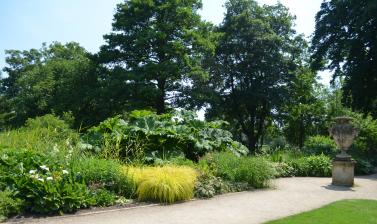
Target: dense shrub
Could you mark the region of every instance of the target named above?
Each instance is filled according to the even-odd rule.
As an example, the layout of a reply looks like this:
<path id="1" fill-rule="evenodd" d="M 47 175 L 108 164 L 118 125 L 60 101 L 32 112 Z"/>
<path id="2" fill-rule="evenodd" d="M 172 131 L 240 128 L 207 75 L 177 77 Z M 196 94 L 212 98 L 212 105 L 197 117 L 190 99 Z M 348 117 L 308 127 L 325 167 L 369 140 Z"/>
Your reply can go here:
<path id="1" fill-rule="evenodd" d="M 93 203 L 94 204 L 97 206 L 110 206 L 115 204 L 117 199 L 117 197 L 114 193 L 104 189 L 98 189 L 93 191 L 92 192 L 92 199 L 94 200 Z"/>
<path id="2" fill-rule="evenodd" d="M 197 160 L 206 153 L 213 151 L 230 150 L 241 155 L 247 153 L 247 148 L 238 142 L 234 141 L 230 132 L 222 129 L 225 123 L 221 121 L 206 122 L 199 120 L 192 112 L 177 112 L 170 114 L 158 115 L 148 111 L 134 111 L 123 118 L 119 116 L 107 120 L 103 122 L 98 126 L 91 129 L 88 134 L 84 136 L 84 140 L 91 145 L 92 151 L 99 153 L 106 157 L 113 157 L 125 159 L 138 160 L 143 159 L 149 161 L 153 161 L 156 159 L 166 159 L 184 154 L 188 158 L 192 160 Z"/>
<path id="3" fill-rule="evenodd" d="M 278 163 L 273 163 L 274 168 L 276 172 L 276 174 L 275 172 L 276 177 L 292 177 L 296 175 L 296 171 L 294 167 L 293 168 L 290 164 L 283 162 L 276 162 Z"/>
<path id="4" fill-rule="evenodd" d="M 323 154 L 319 155 L 310 155 L 297 151 L 277 151 L 272 154 L 265 157 L 274 163 L 274 167 L 276 171 L 276 176 L 279 177 L 302 176 L 312 176 L 325 177 L 331 175 L 331 157 L 327 156 Z"/>
<path id="5" fill-rule="evenodd" d="M 26 199 L 26 209 L 31 212 L 44 214 L 65 213 L 73 212 L 81 208 L 88 207 L 93 204 L 89 191 L 84 183 L 77 182 L 72 175 L 61 175 L 46 172 L 48 173 L 31 176 L 27 180 L 25 177 L 23 185 L 18 186 L 19 194 L 18 196 Z"/>
<path id="6" fill-rule="evenodd" d="M 168 166 L 164 166 L 162 167 L 128 168 L 126 172 L 129 177 L 133 179 L 136 185 L 136 194 L 139 200 L 144 201 L 157 201 L 165 203 L 172 203 L 178 201 L 191 199 L 193 197 L 193 193 L 197 175 L 196 171 L 193 169 L 188 167 Z"/>
<path id="7" fill-rule="evenodd" d="M 10 190 L 6 190 L 4 191 L 0 191 L 0 222 L 4 220 L 8 217 L 12 215 L 18 214 L 21 210 L 23 205 L 23 201 L 19 199 L 14 197 L 13 192 L 9 191 Z"/>
<path id="8" fill-rule="evenodd" d="M 304 145 L 304 149 L 306 153 L 318 155 L 323 154 L 333 156 L 337 153 L 337 147 L 335 143 L 330 137 L 326 136 L 321 136 L 317 135 L 319 136 L 311 136 L 305 141 Z"/>
<path id="9" fill-rule="evenodd" d="M 326 156 L 322 154 L 323 155 L 311 156 L 304 156 L 300 158 L 289 161 L 288 160 L 288 165 L 292 167 L 294 170 L 294 176 L 305 176 L 320 177 L 324 177 L 331 176 L 331 166 L 332 166 L 330 157 Z"/>
<path id="10" fill-rule="evenodd" d="M 105 188 L 106 189 L 114 192 L 121 195 L 131 196 L 134 191 L 134 185 L 130 179 L 129 180 L 125 174 L 124 176 L 122 165 L 118 162 L 114 160 L 109 160 L 92 157 L 85 157 L 74 161 L 72 166 L 73 172 L 77 173 L 90 188 L 93 189 Z"/>
<path id="11" fill-rule="evenodd" d="M 374 173 L 375 169 L 375 168 L 372 164 L 372 163 L 367 160 L 358 157 L 354 157 L 354 158 L 356 161 L 355 169 L 355 173 L 358 175 L 363 175 L 370 174 Z"/>
<path id="12" fill-rule="evenodd" d="M 205 159 L 214 169 L 217 176 L 221 177 L 232 182 L 244 182 L 248 183 L 251 187 L 258 188 L 267 187 L 270 179 L 274 177 L 275 172 L 272 166 L 268 161 L 263 158 L 259 157 L 239 157 L 231 153 L 225 152 L 215 153 L 208 155 Z"/>
<path id="13" fill-rule="evenodd" d="M 373 119 L 370 115 L 366 116 L 356 113 L 350 113 L 349 116 L 353 117 L 353 121 L 359 129 L 359 133 L 351 147 L 350 153 L 354 156 L 360 158 L 368 159 L 374 166 L 377 166 L 377 119 Z"/>
<path id="14" fill-rule="evenodd" d="M 275 150 L 278 149 L 282 149 L 286 147 L 287 146 L 287 142 L 284 136 L 278 136 L 273 138 L 269 141 L 268 145 L 269 145 L 271 149 Z"/>
<path id="15" fill-rule="evenodd" d="M 65 137 L 69 136 L 71 131 L 70 126 L 67 122 L 51 114 L 48 114 L 43 116 L 34 118 L 32 119 L 28 119 L 25 124 L 25 128 L 30 130 L 35 129 L 42 129 L 44 128 L 52 130 L 52 129 L 56 129 L 56 131 L 63 135 L 65 135 Z"/>
<path id="16" fill-rule="evenodd" d="M 249 185 L 246 183 L 233 183 L 229 181 L 224 180 L 220 177 L 217 177 L 213 175 L 206 173 L 204 173 L 198 177 L 195 187 L 194 192 L 195 197 L 200 198 L 210 198 L 218 194 L 222 194 L 232 192 L 236 192 L 250 189 Z"/>

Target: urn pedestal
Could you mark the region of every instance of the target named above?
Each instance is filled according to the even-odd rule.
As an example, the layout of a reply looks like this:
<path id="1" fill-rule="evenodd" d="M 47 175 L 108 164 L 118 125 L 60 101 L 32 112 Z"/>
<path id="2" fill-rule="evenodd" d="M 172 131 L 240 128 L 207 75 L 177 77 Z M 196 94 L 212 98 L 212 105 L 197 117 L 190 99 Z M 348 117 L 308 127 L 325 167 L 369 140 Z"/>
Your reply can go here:
<path id="1" fill-rule="evenodd" d="M 336 158 L 332 161 L 332 183 L 333 185 L 350 187 L 354 185 L 354 168 L 356 163 L 353 159 L 347 160 L 340 160 Z"/>
<path id="2" fill-rule="evenodd" d="M 354 182 L 354 168 L 356 163 L 347 152 L 357 134 L 358 134 L 358 129 L 351 123 L 352 119 L 348 117 L 335 117 L 335 122 L 329 130 L 330 135 L 332 136 L 338 147 L 341 153 L 336 156 L 332 163 L 332 184 L 340 186 L 353 186 Z"/>

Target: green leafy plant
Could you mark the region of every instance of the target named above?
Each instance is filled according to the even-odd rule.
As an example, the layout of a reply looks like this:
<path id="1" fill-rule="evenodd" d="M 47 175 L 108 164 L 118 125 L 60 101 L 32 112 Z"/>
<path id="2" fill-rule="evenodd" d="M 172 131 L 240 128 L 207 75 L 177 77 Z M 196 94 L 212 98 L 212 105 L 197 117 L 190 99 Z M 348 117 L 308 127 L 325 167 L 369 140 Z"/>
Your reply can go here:
<path id="1" fill-rule="evenodd" d="M 3 190 L 5 191 L 0 191 L 0 222 L 4 220 L 8 217 L 19 213 L 22 211 L 22 207 L 24 203 L 24 201 L 18 198 L 15 198 L 13 192 L 9 190 Z"/>
<path id="2" fill-rule="evenodd" d="M 276 162 L 278 163 L 273 163 L 275 171 L 276 171 L 276 177 L 291 177 L 296 175 L 295 169 L 290 164 L 283 162 Z"/>
<path id="3" fill-rule="evenodd" d="M 335 143 L 330 137 L 326 136 L 322 136 L 316 135 L 318 136 L 311 136 L 306 140 L 304 144 L 304 151 L 310 154 L 314 154 L 318 155 L 323 154 L 333 156 L 337 153 L 337 147 Z"/>
<path id="4" fill-rule="evenodd" d="M 94 205 L 99 206 L 110 206 L 115 204 L 117 200 L 117 196 L 113 193 L 107 190 L 103 189 L 97 189 L 92 192 L 92 197 L 94 201 Z"/>
<path id="5" fill-rule="evenodd" d="M 238 187 L 242 185 L 236 185 L 231 183 L 231 182 L 223 180 L 222 178 L 212 175 L 204 173 L 199 176 L 196 183 L 195 187 L 194 192 L 195 197 L 200 198 L 210 198 L 218 194 L 223 194 L 225 193 L 238 191 L 245 190 L 247 189 L 247 185 L 245 188 L 240 188 Z"/>
<path id="6" fill-rule="evenodd" d="M 238 157 L 231 153 L 227 152 L 222 152 L 220 153 L 214 153 L 209 155 L 205 158 L 215 171 L 216 175 L 221 177 L 232 182 L 245 182 L 249 184 L 249 186 L 256 188 L 260 188 L 267 187 L 270 179 L 274 177 L 275 171 L 272 166 L 268 161 L 261 157 Z"/>
<path id="7" fill-rule="evenodd" d="M 372 164 L 372 163 L 365 159 L 360 158 L 356 157 L 353 158 L 356 160 L 355 171 L 355 173 L 359 175 L 364 175 L 371 174 L 375 172 L 375 168 Z"/>
<path id="8" fill-rule="evenodd" d="M 15 197 L 25 201 L 24 206 L 24 211 L 46 214 L 72 212 L 80 208 L 91 205 L 89 191 L 85 183 L 78 180 L 76 175 L 69 169 L 69 156 L 65 157 L 59 157 L 54 152 L 48 153 L 43 153 L 35 151 L 18 149 L 19 150 L 7 149 L 0 150 L 0 189 L 11 189 L 14 193 Z"/>
<path id="9" fill-rule="evenodd" d="M 232 139 L 232 134 L 228 131 L 221 129 L 225 122 L 219 121 L 207 122 L 199 120 L 193 112 L 177 112 L 169 114 L 158 115 L 148 111 L 134 111 L 123 118 L 119 116 L 107 120 L 103 122 L 98 126 L 91 129 L 83 139 L 102 155 L 108 158 L 109 156 L 128 160 L 137 160 L 144 159 L 152 162 L 157 159 L 167 159 L 184 154 L 186 158 L 196 161 L 207 152 L 216 151 L 229 150 L 237 154 L 244 154 L 248 151 L 246 147 Z"/>
<path id="10" fill-rule="evenodd" d="M 377 166 L 377 119 L 373 119 L 370 115 L 365 116 L 362 114 L 349 112 L 349 116 L 353 117 L 353 121 L 359 129 L 359 133 L 354 142 L 351 146 L 350 150 L 350 154 L 354 156 L 360 158 L 367 159 L 373 164 L 371 165 Z"/>
<path id="11" fill-rule="evenodd" d="M 264 157 L 272 162 L 276 172 L 275 175 L 278 177 L 301 176 L 312 176 L 325 177 L 331 175 L 331 157 L 323 154 L 317 155 L 309 155 L 299 151 L 295 150 L 279 150 L 270 155 Z"/>
<path id="12" fill-rule="evenodd" d="M 305 176 L 320 177 L 324 177 L 331 176 L 331 159 L 327 156 L 326 156 L 322 154 L 321 155 L 313 156 L 304 156 L 300 158 L 289 161 L 288 160 L 288 165 L 294 168 L 294 176 Z"/>
<path id="13" fill-rule="evenodd" d="M 26 209 L 32 212 L 44 214 L 65 213 L 70 213 L 82 208 L 88 207 L 92 204 L 89 190 L 84 183 L 77 182 L 71 175 L 67 175 L 67 177 L 53 177 L 49 175 L 40 175 L 38 176 L 30 176 L 26 183 L 18 187 L 21 195 L 27 199 L 26 205 Z"/>

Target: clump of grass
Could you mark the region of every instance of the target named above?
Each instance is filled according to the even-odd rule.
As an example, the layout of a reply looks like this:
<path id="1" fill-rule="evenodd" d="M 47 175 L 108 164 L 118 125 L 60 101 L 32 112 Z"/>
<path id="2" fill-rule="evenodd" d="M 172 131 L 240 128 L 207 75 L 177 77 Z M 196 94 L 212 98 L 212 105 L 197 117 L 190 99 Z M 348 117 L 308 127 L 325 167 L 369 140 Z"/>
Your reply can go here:
<path id="1" fill-rule="evenodd" d="M 45 115 L 45 116 L 34 118 L 36 119 L 28 119 L 24 127 L 17 129 L 0 132 L 0 147 L 7 148 L 22 148 L 30 150 L 45 152 L 49 152 L 53 150 L 71 150 L 79 139 L 79 134 L 75 131 L 69 128 L 69 125 L 62 120 L 52 115 Z"/>
<path id="2" fill-rule="evenodd" d="M 121 163 L 115 160 L 109 160 L 93 157 L 83 157 L 72 162 L 72 168 L 74 173 L 80 173 L 80 175 L 87 184 L 92 188 L 104 188 L 108 190 L 127 197 L 132 195 L 134 191 L 132 181 L 123 172 Z"/>
<path id="3" fill-rule="evenodd" d="M 197 176 L 196 170 L 188 167 L 168 166 L 164 166 L 162 167 L 147 167 L 143 168 L 129 167 L 127 170 L 127 175 L 134 180 L 134 182 L 136 185 L 136 195 L 139 200 L 144 201 L 158 201 L 164 203 L 172 203 L 178 201 L 187 200 L 193 198 L 193 193 Z"/>

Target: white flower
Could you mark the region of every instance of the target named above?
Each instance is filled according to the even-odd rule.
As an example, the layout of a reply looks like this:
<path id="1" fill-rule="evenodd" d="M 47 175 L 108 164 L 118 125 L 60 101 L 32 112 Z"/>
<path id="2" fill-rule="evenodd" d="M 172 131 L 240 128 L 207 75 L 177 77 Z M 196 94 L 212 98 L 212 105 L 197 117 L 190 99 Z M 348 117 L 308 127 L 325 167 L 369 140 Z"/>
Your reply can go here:
<path id="1" fill-rule="evenodd" d="M 34 174 L 38 171 L 36 170 L 31 170 L 30 169 L 29 174 Z"/>
<path id="2" fill-rule="evenodd" d="M 48 181 L 49 180 L 53 180 L 53 177 L 47 177 L 46 180 Z"/>
<path id="3" fill-rule="evenodd" d="M 39 167 L 44 170 L 49 171 L 49 169 L 46 165 L 43 165 Z"/>
<path id="4" fill-rule="evenodd" d="M 37 178 L 38 181 L 44 182 L 44 179 L 42 178 Z"/>
<path id="5" fill-rule="evenodd" d="M 62 170 L 63 175 L 64 174 L 68 174 L 69 172 L 66 170 Z"/>

